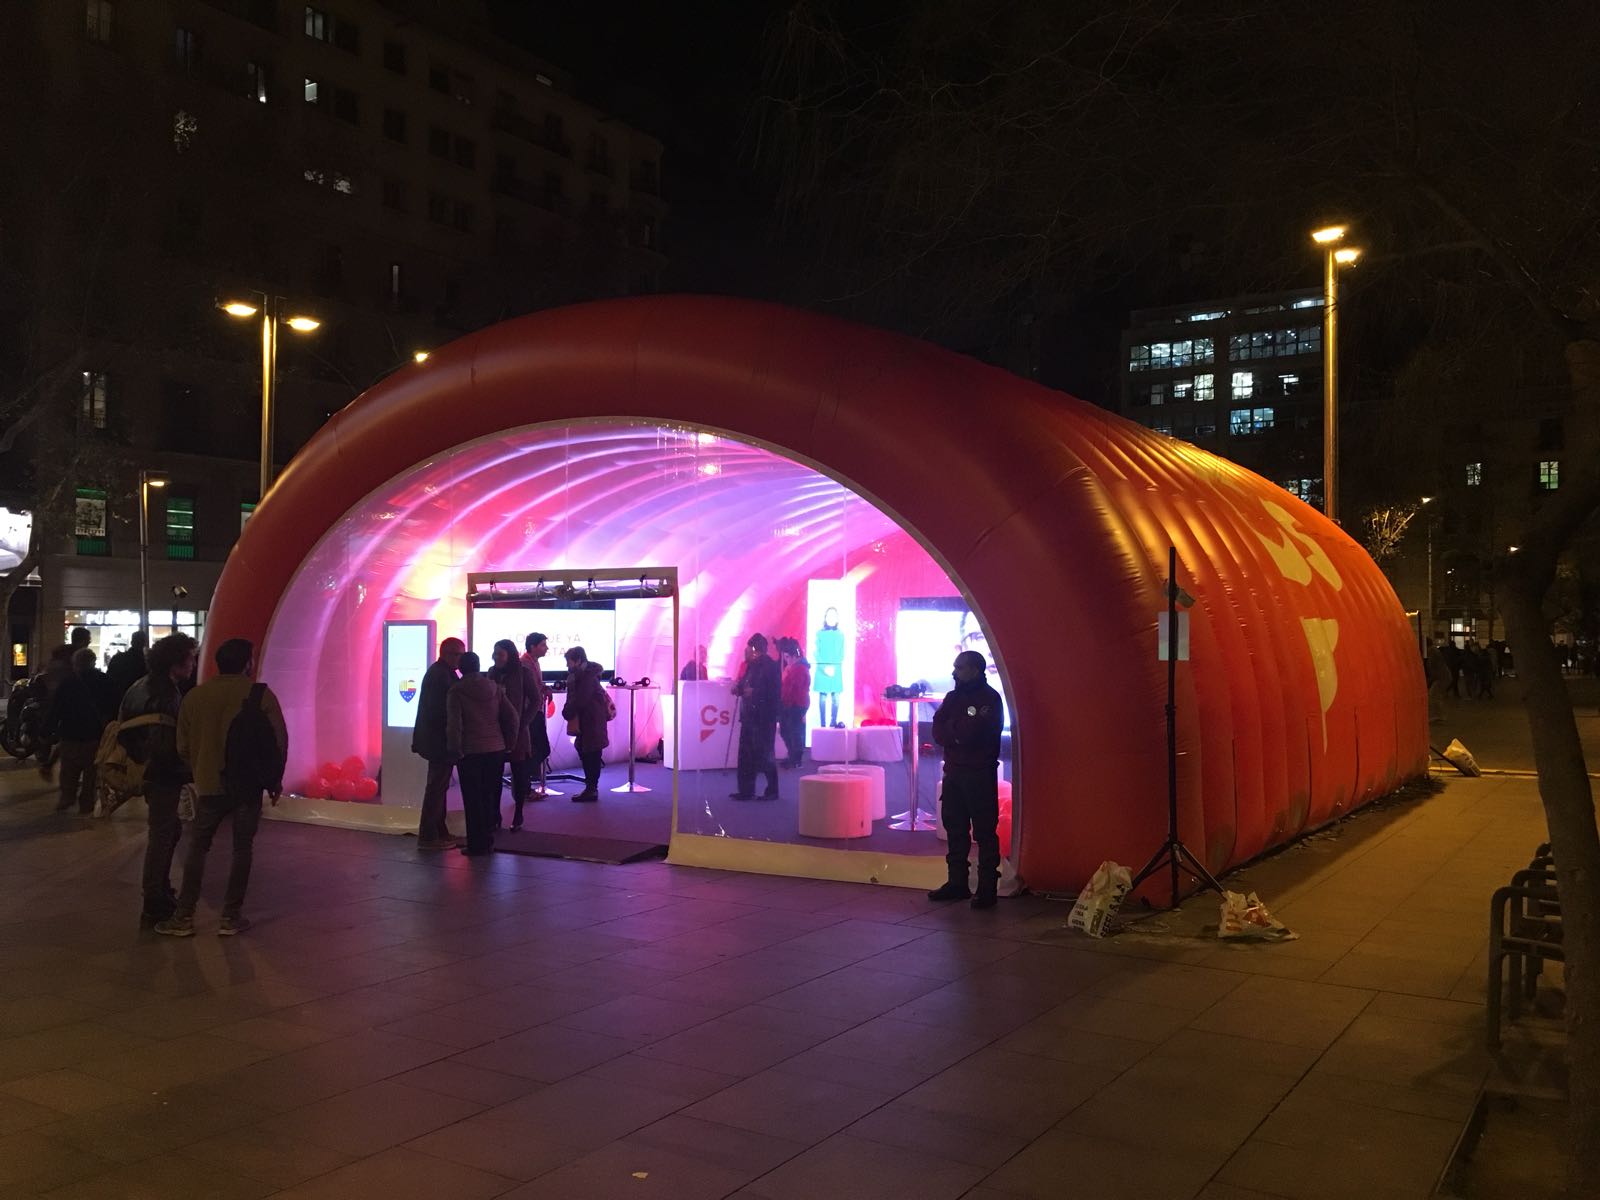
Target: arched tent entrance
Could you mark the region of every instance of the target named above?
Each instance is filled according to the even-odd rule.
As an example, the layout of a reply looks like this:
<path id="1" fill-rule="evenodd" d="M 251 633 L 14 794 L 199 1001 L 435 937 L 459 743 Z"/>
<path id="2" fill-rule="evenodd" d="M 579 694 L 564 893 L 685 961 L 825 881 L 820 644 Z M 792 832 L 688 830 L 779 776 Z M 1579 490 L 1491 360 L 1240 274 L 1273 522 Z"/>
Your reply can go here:
<path id="1" fill-rule="evenodd" d="M 913 340 L 801 312 L 741 300 L 671 297 L 599 303 L 519 318 L 458 341 L 376 387 L 335 417 L 292 463 L 235 548 L 215 595 L 207 636 L 266 638 L 304 565 L 333 526 L 398 476 L 514 429 L 602 422 L 712 430 L 818 468 L 908 531 L 968 597 L 986 629 L 1017 714 L 1014 763 L 1022 876 L 1036 888 L 1075 888 L 1102 858 L 1143 862 L 1165 828 L 1164 673 L 1154 650 L 1168 544 L 1177 546 L 1182 585 L 1195 596 L 1192 660 L 1179 672 L 1180 816 L 1185 839 L 1216 871 L 1247 859 L 1422 772 L 1426 758 L 1425 692 L 1412 634 L 1389 585 L 1361 548 L 1318 513 L 1240 467 L 1004 373 Z"/>

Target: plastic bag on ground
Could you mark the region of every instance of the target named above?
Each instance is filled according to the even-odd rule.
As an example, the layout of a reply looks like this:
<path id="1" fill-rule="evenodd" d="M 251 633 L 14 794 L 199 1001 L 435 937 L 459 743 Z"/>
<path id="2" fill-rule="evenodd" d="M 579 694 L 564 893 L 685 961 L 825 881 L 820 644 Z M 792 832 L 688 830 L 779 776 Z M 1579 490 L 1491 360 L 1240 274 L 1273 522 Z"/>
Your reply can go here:
<path id="1" fill-rule="evenodd" d="M 1008 857 L 1002 857 L 997 885 L 997 895 L 1004 897 L 1013 897 L 1021 893 L 1022 885 L 1016 873 L 1015 866 Z M 977 863 L 975 859 L 969 861 L 969 889 L 976 892 L 978 888 L 978 870 Z"/>
<path id="2" fill-rule="evenodd" d="M 1470 751 L 1463 745 L 1459 739 L 1452 739 L 1441 755 L 1453 765 L 1464 775 L 1477 777 L 1481 775 L 1481 770 Z"/>
<path id="3" fill-rule="evenodd" d="M 1067 926 L 1096 938 L 1104 936 L 1107 923 L 1115 916 L 1131 886 L 1132 870 L 1108 860 L 1102 863 L 1079 894 L 1067 921 Z"/>
<path id="4" fill-rule="evenodd" d="M 1298 936 L 1272 916 L 1258 896 L 1252 892 L 1246 895 L 1224 890 L 1218 929 L 1218 939 L 1280 941 L 1295 940 Z"/>

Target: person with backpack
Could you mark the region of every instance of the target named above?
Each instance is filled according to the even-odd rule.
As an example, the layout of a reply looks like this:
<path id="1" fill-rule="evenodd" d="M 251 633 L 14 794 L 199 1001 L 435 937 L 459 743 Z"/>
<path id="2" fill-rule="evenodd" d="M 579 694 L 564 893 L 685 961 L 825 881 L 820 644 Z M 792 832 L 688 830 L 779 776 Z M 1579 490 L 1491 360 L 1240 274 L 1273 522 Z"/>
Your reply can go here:
<path id="1" fill-rule="evenodd" d="M 178 937 L 194 936 L 193 917 L 199 898 L 208 851 L 223 821 L 232 817 L 233 856 L 217 933 L 226 937 L 244 932 L 251 923 L 241 914 L 253 858 L 253 843 L 261 817 L 263 791 L 278 803 L 289 741 L 279 701 L 266 684 L 253 682 L 253 646 L 247 639 L 233 638 L 220 644 L 214 657 L 219 674 L 191 691 L 182 702 L 177 725 L 177 749 L 193 771 L 196 796 L 191 842 L 187 853 L 182 886 L 172 915 L 155 926 L 156 933 Z"/>
<path id="2" fill-rule="evenodd" d="M 170 882 L 171 864 L 183 829 L 177 812 L 181 790 L 191 777 L 178 752 L 176 733 L 183 686 L 193 673 L 197 650 L 195 639 L 183 634 L 173 634 L 156 642 L 150 649 L 147 674 L 130 687 L 120 703 L 118 742 L 142 769 L 141 789 L 147 804 L 148 839 L 142 874 L 143 903 L 140 926 L 150 928 L 171 916 L 178 900 Z"/>

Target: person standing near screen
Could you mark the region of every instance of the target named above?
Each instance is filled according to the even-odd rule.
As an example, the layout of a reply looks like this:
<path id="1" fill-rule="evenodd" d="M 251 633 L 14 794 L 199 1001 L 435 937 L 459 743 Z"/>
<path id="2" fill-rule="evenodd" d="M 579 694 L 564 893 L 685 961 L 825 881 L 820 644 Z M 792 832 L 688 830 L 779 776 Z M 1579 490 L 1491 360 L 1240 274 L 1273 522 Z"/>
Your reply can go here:
<path id="1" fill-rule="evenodd" d="M 703 681 L 709 679 L 708 662 L 708 652 L 706 647 L 702 645 L 697 647 L 696 657 L 685 662 L 679 676 L 680 681 Z"/>
<path id="2" fill-rule="evenodd" d="M 549 653 L 548 637 L 540 631 L 527 634 L 525 641 L 525 651 L 521 658 L 524 665 L 528 667 L 537 690 L 537 716 L 529 730 L 530 740 L 529 760 L 533 774 L 539 777 L 539 784 L 530 783 L 528 798 L 534 800 L 544 800 L 542 767 L 550 756 L 551 748 L 546 721 L 553 711 L 551 706 L 552 692 L 543 679 L 542 659 Z M 520 812 L 514 826 L 520 825 Z"/>
<path id="3" fill-rule="evenodd" d="M 511 830 L 520 830 L 523 824 L 523 807 L 529 796 L 534 767 L 532 730 L 536 719 L 542 730 L 544 713 L 539 685 L 535 681 L 533 672 L 522 660 L 510 639 L 500 639 L 493 646 L 493 664 L 486 674 L 502 687 L 518 718 L 515 736 L 507 747 L 514 807 Z M 500 815 L 497 806 L 494 824 L 498 828 Z"/>
<path id="4" fill-rule="evenodd" d="M 997 829 L 999 811 L 998 770 L 1004 717 L 1002 698 L 986 681 L 987 664 L 983 654 L 963 650 L 953 661 L 954 690 L 948 692 L 932 720 L 933 739 L 944 751 L 942 822 L 948 838 L 947 883 L 927 895 L 935 902 L 970 898 L 973 909 L 988 909 L 996 904 L 1000 857 Z M 978 887 L 975 897 L 968 887 L 968 856 L 973 840 L 978 845 Z"/>
<path id="5" fill-rule="evenodd" d="M 598 800 L 598 790 L 603 764 L 603 752 L 609 745 L 608 721 L 615 715 L 615 708 L 602 683 L 602 666 L 589 661 L 583 646 L 572 646 L 565 655 L 568 672 L 567 698 L 562 714 L 568 723 L 568 732 L 573 736 L 585 777 L 585 789 L 572 797 L 573 802 L 594 802 Z"/>
<path id="6" fill-rule="evenodd" d="M 425 759 L 428 767 L 417 836 L 418 850 L 445 850 L 461 844 L 449 831 L 446 821 L 447 792 L 456 764 L 449 754 L 447 742 L 447 694 L 458 678 L 458 665 L 466 646 L 461 639 L 450 637 L 440 642 L 437 659 L 426 671 L 421 684 L 411 750 Z"/>
<path id="7" fill-rule="evenodd" d="M 738 791 L 729 795 L 731 799 L 748 800 L 757 798 L 753 790 L 757 774 L 765 775 L 766 787 L 759 799 L 776 799 L 779 791 L 778 773 L 774 755 L 774 744 L 781 703 L 781 686 L 778 665 L 768 654 L 768 639 L 757 632 L 747 640 L 744 671 L 732 691 L 740 702 L 739 716 L 740 724 L 737 766 Z"/>
<path id="8" fill-rule="evenodd" d="M 815 668 L 813 685 L 818 698 L 819 710 L 819 723 L 826 728 L 843 728 L 839 718 L 839 699 L 843 689 L 844 635 L 839 626 L 839 614 L 835 607 L 825 609 L 822 627 L 814 634 L 815 652 L 812 660 Z"/>
<path id="9" fill-rule="evenodd" d="M 501 686 L 481 672 L 479 655 L 466 651 L 459 658 L 461 677 L 450 689 L 446 696 L 448 754 L 457 763 L 468 839 L 461 852 L 469 856 L 487 855 L 493 851 L 494 817 L 498 812 L 507 747 L 516 740 L 519 717 Z"/>
<path id="10" fill-rule="evenodd" d="M 806 718 L 810 703 L 811 669 L 796 638 L 784 637 L 778 643 L 782 673 L 780 689 L 780 731 L 785 744 L 786 756 L 781 766 L 796 768 L 801 765 L 805 748 Z"/>

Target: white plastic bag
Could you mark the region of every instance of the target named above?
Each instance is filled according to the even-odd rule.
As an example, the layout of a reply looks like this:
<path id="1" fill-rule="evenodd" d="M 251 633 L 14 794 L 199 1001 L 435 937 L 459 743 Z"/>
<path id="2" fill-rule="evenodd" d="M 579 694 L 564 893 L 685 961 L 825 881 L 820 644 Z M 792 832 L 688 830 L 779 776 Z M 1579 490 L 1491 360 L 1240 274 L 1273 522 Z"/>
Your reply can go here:
<path id="1" fill-rule="evenodd" d="M 1022 885 L 1017 876 L 1014 865 L 1008 857 L 1002 857 L 997 885 L 997 894 L 1002 897 L 1014 897 L 1022 892 Z M 969 862 L 969 889 L 976 893 L 979 879 L 977 863 L 974 859 Z"/>
<path id="2" fill-rule="evenodd" d="M 1117 912 L 1131 885 L 1131 869 L 1107 860 L 1101 864 L 1079 895 L 1067 921 L 1068 928 L 1076 929 L 1092 937 L 1104 937 L 1106 925 Z"/>
<path id="3" fill-rule="evenodd" d="M 1271 915 L 1264 904 L 1254 892 L 1244 895 L 1230 891 L 1224 891 L 1222 900 L 1218 931 L 1218 939 L 1284 941 L 1299 937 Z"/>
<path id="4" fill-rule="evenodd" d="M 1443 752 L 1441 756 L 1454 765 L 1464 776 L 1475 777 L 1481 775 L 1481 770 L 1470 751 L 1463 745 L 1459 739 L 1453 739 Z"/>
<path id="5" fill-rule="evenodd" d="M 182 822 L 191 822 L 195 819 L 197 806 L 198 794 L 195 785 L 191 782 L 181 786 L 177 807 L 177 817 Z"/>

